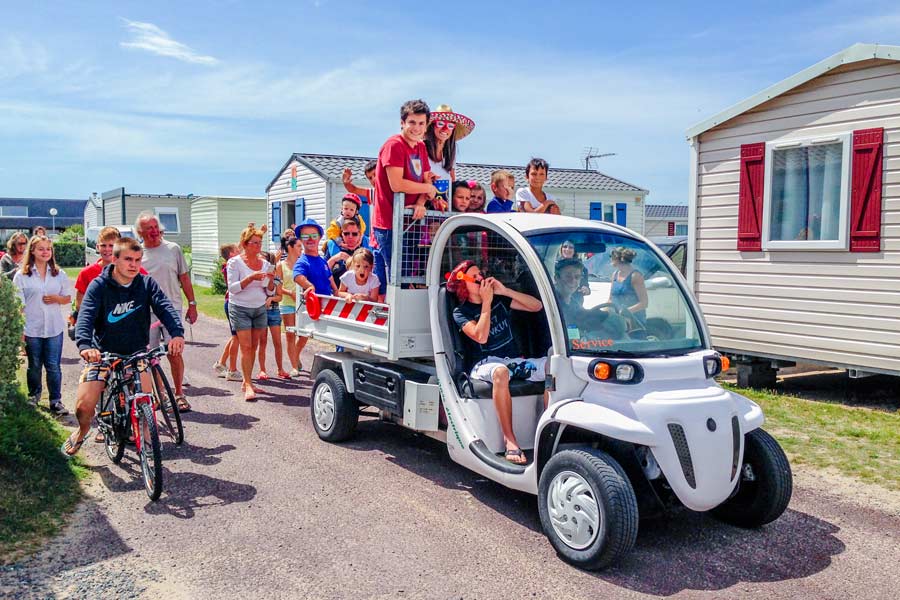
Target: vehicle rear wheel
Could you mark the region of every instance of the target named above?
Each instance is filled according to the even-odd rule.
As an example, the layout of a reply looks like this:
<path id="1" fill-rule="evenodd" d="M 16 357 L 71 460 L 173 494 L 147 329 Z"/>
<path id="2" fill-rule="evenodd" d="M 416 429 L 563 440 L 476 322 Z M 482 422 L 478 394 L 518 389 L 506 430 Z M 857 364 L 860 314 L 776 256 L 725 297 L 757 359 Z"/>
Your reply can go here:
<path id="1" fill-rule="evenodd" d="M 152 407 L 150 403 L 143 403 L 138 406 L 138 424 L 140 431 L 140 456 L 141 470 L 146 492 L 149 498 L 155 502 L 160 496 L 162 489 L 162 461 L 160 443 L 157 426 Z"/>
<path id="2" fill-rule="evenodd" d="M 609 455 L 601 451 L 587 448 L 560 451 L 550 459 L 541 474 L 538 493 L 540 518 L 545 534 L 562 559 L 582 569 L 595 570 L 611 565 L 630 551 L 635 542 L 638 529 L 638 510 L 636 497 L 630 482 L 619 464 Z"/>
<path id="3" fill-rule="evenodd" d="M 792 493 L 792 473 L 787 457 L 776 440 L 762 429 L 756 429 L 746 434 L 743 461 L 740 473 L 739 489 L 736 494 L 711 511 L 713 515 L 727 523 L 746 528 L 757 528 L 775 520 L 787 509 Z"/>
<path id="4" fill-rule="evenodd" d="M 151 370 L 154 397 L 159 404 L 160 411 L 162 415 L 163 429 L 173 440 L 176 445 L 182 445 L 184 438 L 184 432 L 180 412 L 174 394 L 162 368 L 159 364 L 153 364 Z"/>
<path id="5" fill-rule="evenodd" d="M 316 377 L 312 393 L 311 412 L 313 426 L 321 439 L 331 442 L 338 442 L 346 440 L 352 436 L 358 423 L 359 415 L 359 410 L 356 402 L 352 395 L 348 392 L 341 376 L 333 370 L 327 369 L 320 372 Z"/>

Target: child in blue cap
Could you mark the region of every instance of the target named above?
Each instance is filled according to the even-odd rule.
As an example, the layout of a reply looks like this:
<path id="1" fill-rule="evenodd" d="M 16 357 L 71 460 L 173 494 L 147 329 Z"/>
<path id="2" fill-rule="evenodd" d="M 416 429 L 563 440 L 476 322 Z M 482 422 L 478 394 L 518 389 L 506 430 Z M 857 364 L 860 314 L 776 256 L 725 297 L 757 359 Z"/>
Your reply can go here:
<path id="1" fill-rule="evenodd" d="M 309 218 L 300 223 L 294 230 L 297 237 L 300 241 L 303 249 L 303 253 L 296 262 L 292 273 L 295 283 L 304 291 L 313 286 L 318 295 L 333 295 L 337 290 L 326 261 L 318 253 L 319 241 L 324 233 L 323 228 L 313 219 Z"/>

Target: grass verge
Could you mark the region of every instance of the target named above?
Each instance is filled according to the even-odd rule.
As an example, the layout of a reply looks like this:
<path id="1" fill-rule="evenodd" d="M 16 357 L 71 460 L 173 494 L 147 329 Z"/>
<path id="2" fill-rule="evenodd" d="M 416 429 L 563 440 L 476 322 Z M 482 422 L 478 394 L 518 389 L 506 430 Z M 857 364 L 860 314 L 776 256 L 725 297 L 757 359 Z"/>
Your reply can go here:
<path id="1" fill-rule="evenodd" d="M 810 466 L 819 469 L 833 469 L 844 475 L 869 483 L 873 483 L 894 491 L 900 491 L 900 414 L 836 404 L 811 401 L 771 392 L 737 387 L 726 383 L 725 387 L 752 399 L 762 407 L 766 417 L 765 429 L 778 439 L 793 464 Z"/>
<path id="2" fill-rule="evenodd" d="M 67 461 L 58 450 L 68 432 L 49 415 L 27 404 L 21 391 L 5 385 L 0 398 L 0 564 L 9 563 L 21 555 L 37 548 L 43 539 L 58 532 L 64 521 L 65 516 L 73 510 L 82 496 L 79 480 L 87 476 L 87 471 L 78 460 Z"/>

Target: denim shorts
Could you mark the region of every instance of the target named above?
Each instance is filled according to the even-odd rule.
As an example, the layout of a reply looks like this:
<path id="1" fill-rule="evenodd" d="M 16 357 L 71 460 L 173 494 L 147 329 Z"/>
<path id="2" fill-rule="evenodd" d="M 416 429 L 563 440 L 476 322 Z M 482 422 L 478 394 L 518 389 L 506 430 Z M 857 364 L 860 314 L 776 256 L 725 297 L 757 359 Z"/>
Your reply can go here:
<path id="1" fill-rule="evenodd" d="M 279 306 L 276 305 L 270 308 L 266 311 L 267 325 L 269 327 L 273 327 L 280 326 L 282 322 L 282 318 Z"/>
<path id="2" fill-rule="evenodd" d="M 224 303 L 224 310 L 226 318 L 228 322 L 232 337 L 236 335 L 236 331 L 232 324 L 232 322 L 229 313 L 229 301 L 226 300 Z"/>
<path id="3" fill-rule="evenodd" d="M 292 304 L 280 304 L 280 315 L 291 315 L 296 313 L 296 307 Z"/>
<path id="4" fill-rule="evenodd" d="M 234 329 L 238 331 L 253 329 L 263 329 L 267 328 L 266 309 L 264 305 L 252 308 L 239 306 L 229 302 L 229 319 Z"/>

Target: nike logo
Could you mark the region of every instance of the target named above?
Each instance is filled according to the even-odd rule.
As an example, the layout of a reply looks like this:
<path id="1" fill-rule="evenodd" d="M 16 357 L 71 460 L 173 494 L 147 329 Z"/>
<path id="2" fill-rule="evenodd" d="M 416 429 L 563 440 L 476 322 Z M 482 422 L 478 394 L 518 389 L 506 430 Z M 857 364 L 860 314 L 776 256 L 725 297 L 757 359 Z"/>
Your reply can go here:
<path id="1" fill-rule="evenodd" d="M 123 319 L 128 316 L 135 311 L 139 309 L 143 305 L 138 305 L 137 307 L 133 307 L 120 314 L 114 314 L 115 311 L 111 311 L 108 315 L 108 323 L 115 323 Z"/>

